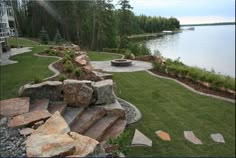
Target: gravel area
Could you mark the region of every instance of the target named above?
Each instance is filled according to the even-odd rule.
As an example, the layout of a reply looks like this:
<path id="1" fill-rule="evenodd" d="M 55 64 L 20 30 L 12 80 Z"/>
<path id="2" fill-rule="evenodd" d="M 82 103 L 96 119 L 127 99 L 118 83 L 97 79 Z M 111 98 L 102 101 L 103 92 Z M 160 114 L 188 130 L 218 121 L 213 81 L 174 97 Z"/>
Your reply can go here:
<path id="1" fill-rule="evenodd" d="M 128 103 L 121 100 L 118 100 L 122 107 L 124 108 L 126 117 L 127 124 L 133 123 L 133 121 L 136 115 L 136 112 L 134 108 L 128 104 L 126 104 Z"/>
<path id="2" fill-rule="evenodd" d="M 26 137 L 20 135 L 19 130 L 10 128 L 9 129 L 7 125 L 7 121 L 8 121 L 6 117 L 4 117 L 0 119 L 0 157 L 8 157 L 12 156 L 17 157 L 21 157 L 26 156 L 26 149 L 25 145 Z"/>

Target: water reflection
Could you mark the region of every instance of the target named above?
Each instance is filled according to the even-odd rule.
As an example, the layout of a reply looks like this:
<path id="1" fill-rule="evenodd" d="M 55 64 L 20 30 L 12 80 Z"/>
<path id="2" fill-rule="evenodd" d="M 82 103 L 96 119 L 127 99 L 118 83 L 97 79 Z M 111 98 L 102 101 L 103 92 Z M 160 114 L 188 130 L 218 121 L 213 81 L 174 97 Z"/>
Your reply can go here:
<path id="1" fill-rule="evenodd" d="M 159 50 L 162 55 L 169 58 L 173 59 L 177 59 L 179 57 L 182 62 L 188 65 L 193 66 L 197 66 L 202 68 L 206 68 L 208 70 L 214 69 L 215 71 L 225 75 L 229 75 L 235 77 L 235 25 L 226 25 L 224 26 L 205 26 L 195 27 L 195 31 L 183 31 L 183 33 L 168 35 L 147 41 L 146 44 L 151 50 L 152 54 L 155 50 Z"/>

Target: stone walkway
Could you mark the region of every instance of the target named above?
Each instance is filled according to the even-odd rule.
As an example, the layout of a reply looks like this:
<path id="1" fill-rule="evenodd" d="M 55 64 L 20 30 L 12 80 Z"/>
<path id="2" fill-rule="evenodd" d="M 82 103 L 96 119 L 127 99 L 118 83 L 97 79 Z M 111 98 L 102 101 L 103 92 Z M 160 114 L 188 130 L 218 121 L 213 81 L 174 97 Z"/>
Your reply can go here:
<path id="1" fill-rule="evenodd" d="M 91 62 L 92 66 L 96 69 L 101 69 L 106 72 L 129 72 L 140 71 L 147 70 L 152 68 L 152 64 L 148 62 L 138 61 L 134 61 L 136 60 L 132 61 L 132 66 L 124 67 L 119 67 L 111 66 L 111 61 L 93 61 Z"/>
<path id="2" fill-rule="evenodd" d="M 20 54 L 26 53 L 32 51 L 31 48 L 33 47 L 25 47 L 23 48 L 12 48 L 11 51 L 9 51 L 5 53 L 3 53 L 1 54 L 0 63 L 1 66 L 6 65 L 18 63 L 18 61 L 14 61 L 9 59 L 12 55 L 13 56 Z"/>

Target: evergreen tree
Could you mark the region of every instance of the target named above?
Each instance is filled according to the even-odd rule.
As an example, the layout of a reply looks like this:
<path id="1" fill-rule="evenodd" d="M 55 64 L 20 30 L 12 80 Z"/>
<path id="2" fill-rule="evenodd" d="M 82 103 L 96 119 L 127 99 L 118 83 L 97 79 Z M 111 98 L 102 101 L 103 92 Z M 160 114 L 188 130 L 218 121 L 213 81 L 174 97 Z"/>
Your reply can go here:
<path id="1" fill-rule="evenodd" d="M 47 32 L 44 27 L 43 25 L 42 28 L 39 34 L 39 38 L 42 44 L 48 44 L 49 40 L 49 37 Z"/>
<path id="2" fill-rule="evenodd" d="M 61 35 L 58 29 L 57 29 L 56 33 L 54 37 L 54 41 L 56 44 L 60 44 L 64 42 L 64 40 Z"/>

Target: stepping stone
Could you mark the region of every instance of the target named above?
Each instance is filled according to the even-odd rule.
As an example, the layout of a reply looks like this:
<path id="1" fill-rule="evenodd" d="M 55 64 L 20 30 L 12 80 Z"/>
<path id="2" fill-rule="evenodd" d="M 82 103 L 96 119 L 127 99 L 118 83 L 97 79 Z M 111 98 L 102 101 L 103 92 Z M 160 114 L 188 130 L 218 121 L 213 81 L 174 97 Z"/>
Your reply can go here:
<path id="1" fill-rule="evenodd" d="M 37 99 L 31 104 L 30 105 L 30 112 L 42 110 L 47 110 L 48 109 L 49 101 L 48 99 Z"/>
<path id="2" fill-rule="evenodd" d="M 109 138 L 114 139 L 118 137 L 125 129 L 127 122 L 128 121 L 120 119 L 114 123 L 112 127 L 108 130 L 102 138 L 101 141 L 105 141 L 109 139 Z"/>
<path id="3" fill-rule="evenodd" d="M 193 132 L 191 131 L 184 131 L 184 137 L 188 140 L 194 144 L 202 144 L 201 140 L 195 136 Z"/>
<path id="4" fill-rule="evenodd" d="M 67 105 L 64 103 L 57 103 L 49 105 L 48 110 L 51 114 L 53 114 L 57 111 L 61 114 L 63 114 L 65 112 Z"/>
<path id="5" fill-rule="evenodd" d="M 108 112 L 106 113 L 109 114 L 116 116 L 120 116 L 118 117 L 125 119 L 125 111 L 124 109 L 118 101 L 117 99 L 114 103 L 108 104 L 98 106 L 96 107 L 101 107 L 106 108 L 104 109 Z"/>
<path id="6" fill-rule="evenodd" d="M 159 130 L 155 132 L 157 135 L 158 136 L 163 140 L 166 141 L 171 141 L 171 139 L 168 133 L 165 132 L 161 130 Z"/>
<path id="7" fill-rule="evenodd" d="M 147 146 L 152 147 L 152 140 L 151 140 L 146 136 L 138 130 L 136 128 L 134 135 L 131 145 L 132 146 Z"/>
<path id="8" fill-rule="evenodd" d="M 98 120 L 103 117 L 106 113 L 105 109 L 103 108 L 90 108 L 86 110 L 76 122 L 75 120 L 75 122 L 71 127 L 71 131 L 75 131 L 81 134 L 82 134 Z"/>
<path id="9" fill-rule="evenodd" d="M 36 111 L 27 113 L 13 117 L 14 118 L 10 120 L 8 124 L 9 127 L 22 127 L 27 125 L 32 124 L 41 120 L 45 120 L 50 117 L 51 117 L 51 114 L 46 110 L 42 110 L 40 111 Z"/>
<path id="10" fill-rule="evenodd" d="M 30 104 L 29 102 L 30 98 L 28 97 L 23 97 L 21 98 L 14 98 L 0 101 L 0 115 L 8 117 L 10 117 L 18 115 L 29 112 L 29 104 Z"/>
<path id="11" fill-rule="evenodd" d="M 63 116 L 65 120 L 69 126 L 73 124 L 76 120 L 76 118 L 79 118 L 81 116 L 85 109 L 84 108 L 74 107 L 67 107 L 65 111 L 62 116 Z"/>
<path id="12" fill-rule="evenodd" d="M 107 131 L 119 118 L 118 116 L 110 116 L 108 115 L 104 117 L 99 120 L 87 130 L 84 134 L 85 135 L 92 138 L 98 140 L 98 142 L 101 138 Z"/>
<path id="13" fill-rule="evenodd" d="M 212 134 L 210 135 L 213 141 L 217 142 L 218 143 L 225 143 L 224 137 L 219 133 L 215 134 Z"/>

